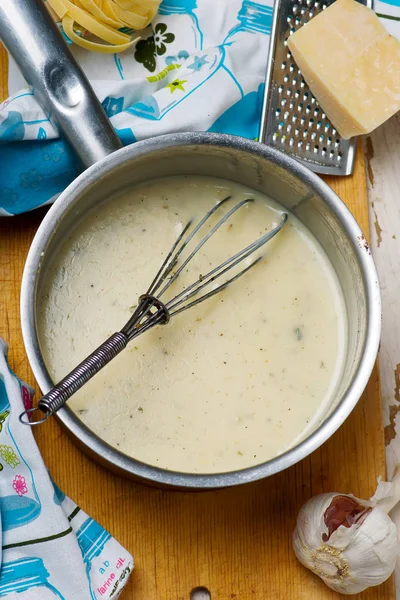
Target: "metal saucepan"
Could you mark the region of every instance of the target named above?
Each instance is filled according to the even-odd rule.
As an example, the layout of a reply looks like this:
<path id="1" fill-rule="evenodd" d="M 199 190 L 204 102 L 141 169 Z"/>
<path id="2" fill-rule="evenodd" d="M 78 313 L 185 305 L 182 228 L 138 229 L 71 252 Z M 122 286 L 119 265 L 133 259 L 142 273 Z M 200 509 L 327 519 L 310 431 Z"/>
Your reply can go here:
<path id="1" fill-rule="evenodd" d="M 193 132 L 167 135 L 150 139 L 122 148 L 98 101 L 40 0 L 3 0 L 0 4 L 0 37 L 12 54 L 42 104 L 51 111 L 68 141 L 87 168 L 60 196 L 44 218 L 30 249 L 23 276 L 21 299 L 21 320 L 26 351 L 35 376 L 43 392 L 47 392 L 52 385 L 39 345 L 36 323 L 38 296 L 46 276 L 48 263 L 57 253 L 68 235 L 85 216 L 99 204 L 139 183 L 159 176 L 189 174 L 223 177 L 265 193 L 293 212 L 310 230 L 323 246 L 335 269 L 343 290 L 348 315 L 348 344 L 345 370 L 337 396 L 321 424 L 301 443 L 284 454 L 262 464 L 236 472 L 206 475 L 176 473 L 141 463 L 111 447 L 91 431 L 66 407 L 58 411 L 58 418 L 77 444 L 96 460 L 115 472 L 153 484 L 179 488 L 206 489 L 230 486 L 260 479 L 278 472 L 298 462 L 324 443 L 340 426 L 357 403 L 367 383 L 375 362 L 380 337 L 381 317 L 380 293 L 375 266 L 363 234 L 349 211 L 332 190 L 314 174 L 296 161 L 262 144 L 236 137 Z"/>

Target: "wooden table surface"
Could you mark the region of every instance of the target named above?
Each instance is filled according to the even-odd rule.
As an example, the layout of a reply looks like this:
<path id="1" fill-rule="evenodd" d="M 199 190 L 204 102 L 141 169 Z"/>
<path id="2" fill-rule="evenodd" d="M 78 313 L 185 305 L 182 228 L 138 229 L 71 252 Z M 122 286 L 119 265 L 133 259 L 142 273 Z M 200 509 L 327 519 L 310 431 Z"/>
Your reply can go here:
<path id="1" fill-rule="evenodd" d="M 189 600 L 191 590 L 197 586 L 206 586 L 210 591 L 213 600 L 318 600 L 333 599 L 339 597 L 296 561 L 291 548 L 291 537 L 299 507 L 312 495 L 322 492 L 350 492 L 365 499 L 374 492 L 378 475 L 385 476 L 385 457 L 381 405 L 378 375 L 375 369 L 366 391 L 354 411 L 335 435 L 317 451 L 297 465 L 269 479 L 235 489 L 200 494 L 168 492 L 143 487 L 110 474 L 89 460 L 70 442 L 54 420 L 36 432 L 36 438 L 46 464 L 59 487 L 111 532 L 135 556 L 136 568 L 121 598 L 125 600 Z M 43 208 L 23 216 L 0 220 L 0 334 L 10 345 L 10 364 L 14 371 L 31 385 L 35 383 L 24 351 L 19 320 L 19 289 L 25 258 L 32 238 L 45 212 Z M 368 211 L 363 152 L 358 152 L 354 176 L 346 178 L 330 178 L 329 183 L 346 202 L 364 230 L 368 232 Z M 380 587 L 371 589 L 359 597 L 365 600 L 394 600 L 394 585 L 392 578 Z M 5 56 L 0 50 L 3 72 L 0 67 L 0 99 L 6 95 Z"/>
<path id="2" fill-rule="evenodd" d="M 378 271 L 381 286 L 383 317 L 383 324 L 379 360 L 384 417 L 386 452 L 389 476 L 400 463 L 400 300 L 400 185 L 399 168 L 400 146 L 400 114 L 397 114 L 369 137 L 366 141 L 366 150 L 372 248 Z M 391 514 L 400 532 L 400 505 Z M 397 598 L 400 599 L 400 565 L 396 572 L 397 588 Z"/>

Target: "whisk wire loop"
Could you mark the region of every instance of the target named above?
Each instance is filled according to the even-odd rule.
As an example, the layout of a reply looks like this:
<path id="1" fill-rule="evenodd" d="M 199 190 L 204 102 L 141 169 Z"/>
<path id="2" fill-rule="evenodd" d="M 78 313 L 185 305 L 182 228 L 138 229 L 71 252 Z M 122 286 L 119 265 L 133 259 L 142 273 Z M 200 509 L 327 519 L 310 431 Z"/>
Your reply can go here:
<path id="1" fill-rule="evenodd" d="M 162 289 L 159 294 L 159 298 L 164 294 L 167 289 L 171 286 L 188 264 L 204 245 L 229 218 L 239 209 L 249 203 L 255 201 L 252 199 L 245 199 L 237 204 L 216 223 L 212 228 L 200 241 L 167 283 Z M 194 236 L 200 229 L 212 214 L 231 198 L 228 197 L 220 202 L 211 210 L 207 214 L 189 236 L 186 242 L 184 242 L 182 249 L 186 247 Z M 179 257 L 180 252 L 178 254 Z"/>
<path id="2" fill-rule="evenodd" d="M 169 311 L 171 316 L 178 313 L 174 311 L 175 308 L 198 293 L 207 286 L 243 261 L 275 236 L 281 229 L 288 219 L 286 213 L 279 224 L 274 228 L 246 247 L 235 254 L 213 269 L 205 275 L 201 275 L 198 279 L 187 287 L 172 300 L 166 303 L 166 307 Z M 215 293 L 222 290 L 258 263 L 261 258 L 260 256 L 249 265 L 230 279 L 216 288 Z M 209 293 L 204 299 L 209 298 L 214 294 Z M 190 306 L 186 306 L 178 311 L 181 312 Z M 202 299 L 201 297 L 196 303 L 197 305 Z"/>

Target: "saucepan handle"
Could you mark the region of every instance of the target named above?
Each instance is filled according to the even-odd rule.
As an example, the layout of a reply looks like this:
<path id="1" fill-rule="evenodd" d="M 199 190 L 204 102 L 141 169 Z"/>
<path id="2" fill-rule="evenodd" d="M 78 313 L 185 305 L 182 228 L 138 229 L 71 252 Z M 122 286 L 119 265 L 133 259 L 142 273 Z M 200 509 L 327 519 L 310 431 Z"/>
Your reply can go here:
<path id="1" fill-rule="evenodd" d="M 0 39 L 14 59 L 28 83 L 32 86 L 34 93 L 50 120 L 60 128 L 69 143 L 86 167 L 90 166 L 122 146 L 93 90 L 82 70 L 73 57 L 60 31 L 54 22 L 42 0 L 0 0 Z"/>

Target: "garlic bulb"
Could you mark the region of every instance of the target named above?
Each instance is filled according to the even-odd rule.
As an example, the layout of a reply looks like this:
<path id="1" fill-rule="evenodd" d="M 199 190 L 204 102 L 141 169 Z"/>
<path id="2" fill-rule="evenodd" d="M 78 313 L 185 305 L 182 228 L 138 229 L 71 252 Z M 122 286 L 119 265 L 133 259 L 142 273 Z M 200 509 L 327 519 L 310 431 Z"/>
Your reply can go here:
<path id="1" fill-rule="evenodd" d="M 293 545 L 295 553 L 300 562 L 323 579 L 327 586 L 342 594 L 356 594 L 371 586 L 375 586 L 384 582 L 393 573 L 400 548 L 395 524 L 386 513 L 398 502 L 398 479 L 394 484 L 380 483 L 374 497 L 369 501 L 361 500 L 353 496 L 333 493 L 318 495 L 307 502 L 300 511 L 293 537 Z"/>

